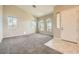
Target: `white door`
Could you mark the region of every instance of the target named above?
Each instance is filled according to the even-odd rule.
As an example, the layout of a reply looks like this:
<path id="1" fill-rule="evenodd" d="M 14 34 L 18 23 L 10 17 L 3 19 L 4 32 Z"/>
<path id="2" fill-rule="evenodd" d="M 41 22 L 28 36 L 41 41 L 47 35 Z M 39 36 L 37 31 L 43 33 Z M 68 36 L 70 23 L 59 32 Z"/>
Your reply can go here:
<path id="1" fill-rule="evenodd" d="M 75 42 L 77 42 L 77 14 L 76 9 L 68 9 L 70 10 L 65 10 L 61 12 L 61 38 L 64 40 Z"/>

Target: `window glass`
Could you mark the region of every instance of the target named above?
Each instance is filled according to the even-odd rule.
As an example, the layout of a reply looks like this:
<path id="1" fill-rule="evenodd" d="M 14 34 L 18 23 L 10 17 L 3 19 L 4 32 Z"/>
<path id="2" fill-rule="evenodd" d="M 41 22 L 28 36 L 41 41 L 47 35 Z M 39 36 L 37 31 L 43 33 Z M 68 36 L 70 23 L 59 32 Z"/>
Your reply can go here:
<path id="1" fill-rule="evenodd" d="M 16 27 L 17 23 L 17 18 L 15 17 L 13 17 L 13 25 L 15 25 Z"/>
<path id="2" fill-rule="evenodd" d="M 32 29 L 35 29 L 36 27 L 36 20 L 32 20 Z"/>
<path id="3" fill-rule="evenodd" d="M 13 21 L 12 23 L 13 20 L 11 16 L 9 16 L 8 19 L 8 25 L 11 26 L 13 25 Z"/>
<path id="4" fill-rule="evenodd" d="M 44 31 L 44 20 L 40 20 L 39 23 L 39 29 L 40 31 Z"/>
<path id="5" fill-rule="evenodd" d="M 51 33 L 52 29 L 52 22 L 50 18 L 46 20 L 47 24 L 47 31 L 50 31 Z"/>
<path id="6" fill-rule="evenodd" d="M 60 28 L 60 13 L 57 13 L 57 28 Z"/>
<path id="7" fill-rule="evenodd" d="M 17 18 L 13 16 L 8 16 L 8 24 L 9 28 L 12 27 L 16 27 L 17 25 Z"/>

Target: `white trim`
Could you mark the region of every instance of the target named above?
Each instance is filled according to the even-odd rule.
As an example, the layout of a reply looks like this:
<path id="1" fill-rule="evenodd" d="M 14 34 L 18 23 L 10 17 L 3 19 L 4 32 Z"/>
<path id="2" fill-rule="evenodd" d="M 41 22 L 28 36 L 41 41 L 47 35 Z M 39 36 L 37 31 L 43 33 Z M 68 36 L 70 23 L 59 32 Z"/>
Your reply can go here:
<path id="1" fill-rule="evenodd" d="M 18 36 L 27 35 L 33 34 L 35 33 L 30 33 L 28 34 L 22 34 L 18 35 L 8 36 L 2 38 L 6 38 Z"/>

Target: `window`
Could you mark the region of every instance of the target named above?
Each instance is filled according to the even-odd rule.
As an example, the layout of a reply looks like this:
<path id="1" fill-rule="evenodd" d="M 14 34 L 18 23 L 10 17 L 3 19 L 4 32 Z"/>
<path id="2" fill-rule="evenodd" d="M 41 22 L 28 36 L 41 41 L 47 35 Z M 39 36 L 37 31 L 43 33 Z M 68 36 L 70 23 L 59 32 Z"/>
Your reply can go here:
<path id="1" fill-rule="evenodd" d="M 39 23 L 39 29 L 40 31 L 44 31 L 44 20 L 40 20 Z"/>
<path id="2" fill-rule="evenodd" d="M 60 13 L 57 13 L 57 28 L 60 28 Z"/>
<path id="3" fill-rule="evenodd" d="M 49 18 L 46 20 L 47 24 L 47 31 L 51 32 L 52 30 L 52 22 L 50 18 Z"/>
<path id="4" fill-rule="evenodd" d="M 36 20 L 32 20 L 32 29 L 35 29 L 36 27 Z"/>
<path id="5" fill-rule="evenodd" d="M 9 27 L 13 27 L 17 26 L 17 18 L 13 16 L 8 16 L 8 25 Z"/>

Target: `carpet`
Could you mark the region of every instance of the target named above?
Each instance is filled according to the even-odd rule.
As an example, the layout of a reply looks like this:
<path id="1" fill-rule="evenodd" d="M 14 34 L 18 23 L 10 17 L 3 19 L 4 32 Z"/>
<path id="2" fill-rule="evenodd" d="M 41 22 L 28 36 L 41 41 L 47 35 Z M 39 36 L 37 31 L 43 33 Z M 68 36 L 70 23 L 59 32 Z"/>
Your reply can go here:
<path id="1" fill-rule="evenodd" d="M 52 37 L 48 35 L 40 34 L 32 34 L 30 35 L 25 35 L 13 37 L 5 38 L 3 40 L 1 44 L 0 42 L 0 54 L 60 54 L 60 52 L 59 52 L 44 45 L 45 43 L 52 39 Z"/>

